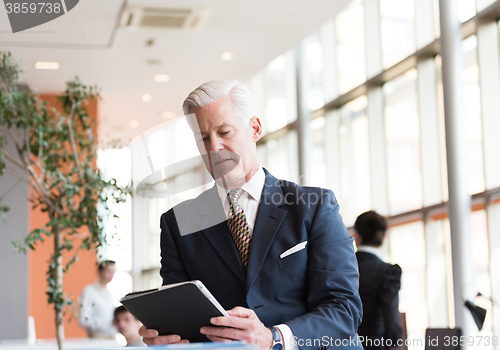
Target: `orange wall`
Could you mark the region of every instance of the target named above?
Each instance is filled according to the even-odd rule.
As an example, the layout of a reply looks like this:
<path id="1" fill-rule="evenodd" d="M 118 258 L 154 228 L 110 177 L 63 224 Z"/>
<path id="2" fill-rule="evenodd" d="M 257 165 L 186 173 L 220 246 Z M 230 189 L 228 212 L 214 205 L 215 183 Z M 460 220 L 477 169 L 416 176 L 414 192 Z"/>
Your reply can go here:
<path id="1" fill-rule="evenodd" d="M 46 292 L 48 288 L 47 283 L 46 273 L 48 269 L 48 262 L 53 252 L 53 247 L 54 241 L 52 237 L 40 243 L 35 247 L 35 251 L 30 251 L 28 257 L 29 262 L 28 285 L 28 305 L 29 315 L 34 317 L 36 334 L 38 339 L 56 338 L 55 327 L 55 314 L 53 305 L 48 305 Z M 96 256 L 94 251 L 81 251 L 77 262 L 73 264 L 68 273 L 64 277 L 64 290 L 66 294 L 78 303 L 78 298 L 84 286 L 97 280 L 97 275 Z M 66 314 L 64 326 L 66 338 L 87 337 L 86 331 L 78 325 L 77 319 L 73 316 Z M 32 230 L 36 228 L 44 227 L 48 219 L 46 213 L 42 213 L 39 209 L 32 210 L 30 205 L 29 214 L 29 229 Z M 91 101 L 87 107 L 90 115 L 97 119 L 98 111 L 98 105 L 97 101 Z M 42 99 L 48 101 L 51 106 L 56 107 L 54 95 L 41 95 Z M 62 260 L 68 261 L 68 256 L 64 256 Z"/>

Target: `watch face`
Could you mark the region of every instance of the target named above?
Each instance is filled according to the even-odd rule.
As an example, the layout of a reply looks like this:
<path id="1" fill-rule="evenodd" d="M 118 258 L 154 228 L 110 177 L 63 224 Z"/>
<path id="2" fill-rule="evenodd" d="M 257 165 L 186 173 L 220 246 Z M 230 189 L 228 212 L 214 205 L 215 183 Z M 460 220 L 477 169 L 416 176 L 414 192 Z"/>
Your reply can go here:
<path id="1" fill-rule="evenodd" d="M 273 350 L 282 350 L 282 345 L 281 343 L 277 343 L 276 345 L 275 343 L 272 349 Z"/>

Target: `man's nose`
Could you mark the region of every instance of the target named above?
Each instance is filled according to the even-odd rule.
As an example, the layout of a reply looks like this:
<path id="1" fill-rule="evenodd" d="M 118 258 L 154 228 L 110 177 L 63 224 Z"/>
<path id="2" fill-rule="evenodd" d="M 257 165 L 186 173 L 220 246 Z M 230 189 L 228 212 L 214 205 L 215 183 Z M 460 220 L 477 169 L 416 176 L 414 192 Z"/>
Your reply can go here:
<path id="1" fill-rule="evenodd" d="M 207 152 L 216 152 L 220 151 L 224 149 L 224 146 L 221 139 L 216 137 L 212 137 L 214 138 L 211 138 L 208 146 Z"/>

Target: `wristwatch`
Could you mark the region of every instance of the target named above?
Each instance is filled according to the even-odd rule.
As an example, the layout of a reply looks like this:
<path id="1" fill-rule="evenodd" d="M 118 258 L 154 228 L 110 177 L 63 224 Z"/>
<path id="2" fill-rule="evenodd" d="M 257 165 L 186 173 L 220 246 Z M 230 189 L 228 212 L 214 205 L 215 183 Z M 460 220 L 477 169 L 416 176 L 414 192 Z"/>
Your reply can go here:
<path id="1" fill-rule="evenodd" d="M 272 350 L 282 350 L 283 348 L 281 336 L 279 331 L 276 327 L 272 327 L 271 330 L 272 331 L 273 343 L 271 349 Z"/>

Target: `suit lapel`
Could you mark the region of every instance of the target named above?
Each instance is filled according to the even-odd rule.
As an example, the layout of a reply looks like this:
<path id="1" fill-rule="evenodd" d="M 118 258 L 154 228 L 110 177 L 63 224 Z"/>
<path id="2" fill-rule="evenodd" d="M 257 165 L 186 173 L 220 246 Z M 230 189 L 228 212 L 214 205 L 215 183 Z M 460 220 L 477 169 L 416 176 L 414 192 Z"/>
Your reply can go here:
<path id="1" fill-rule="evenodd" d="M 285 200 L 280 183 L 276 178 L 271 175 L 264 169 L 266 176 L 265 182 L 261 198 L 253 231 L 246 279 L 246 288 L 247 294 L 261 269 L 270 247 L 279 228 L 287 212 L 278 208 L 285 204 Z"/>
<path id="2" fill-rule="evenodd" d="M 226 217 L 219 197 L 215 186 L 208 191 L 207 195 L 200 207 L 198 214 L 200 218 L 197 224 L 198 228 L 201 230 L 216 252 L 243 284 L 245 286 L 245 272 L 237 251 L 227 225 Z"/>

